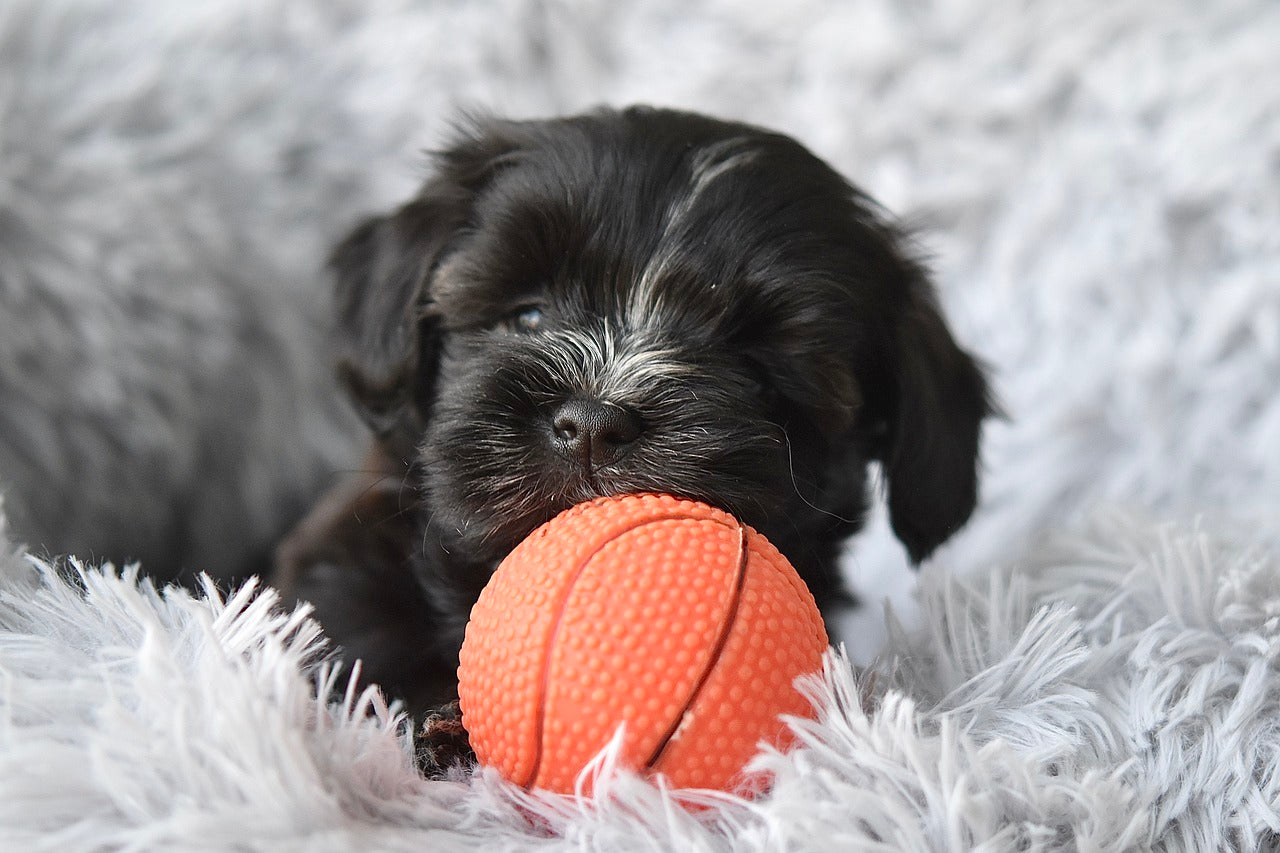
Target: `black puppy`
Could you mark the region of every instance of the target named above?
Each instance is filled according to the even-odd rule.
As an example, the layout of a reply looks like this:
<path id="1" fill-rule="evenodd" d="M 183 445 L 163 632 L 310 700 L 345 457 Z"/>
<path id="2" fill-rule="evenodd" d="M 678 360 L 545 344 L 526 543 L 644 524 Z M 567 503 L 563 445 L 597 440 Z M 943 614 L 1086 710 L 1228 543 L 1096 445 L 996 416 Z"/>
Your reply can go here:
<path id="1" fill-rule="evenodd" d="M 533 528 L 573 504 L 600 495 L 654 490 L 699 499 L 728 510 L 764 533 L 796 566 L 826 613 L 842 599 L 837 559 L 842 542 L 861 525 L 867 505 L 867 464 L 881 462 L 893 529 L 917 562 L 958 529 L 974 509 L 980 424 L 990 410 L 983 374 L 947 331 L 925 274 L 876 205 L 793 139 L 761 129 L 673 111 L 637 108 L 537 122 L 477 121 L 438 158 L 436 173 L 406 206 L 361 225 L 332 256 L 339 304 L 340 375 L 377 436 L 368 469 L 337 488 L 281 548 L 278 584 L 315 604 L 319 618 L 350 658 L 363 658 L 365 675 L 421 708 L 453 697 L 458 650 L 470 607 L 498 562 Z"/>

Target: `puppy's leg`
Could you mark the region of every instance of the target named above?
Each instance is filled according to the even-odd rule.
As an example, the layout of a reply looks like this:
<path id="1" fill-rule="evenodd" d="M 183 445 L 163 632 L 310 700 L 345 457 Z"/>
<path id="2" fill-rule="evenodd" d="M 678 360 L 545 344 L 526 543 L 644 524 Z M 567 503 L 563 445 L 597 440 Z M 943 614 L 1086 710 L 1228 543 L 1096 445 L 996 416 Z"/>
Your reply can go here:
<path id="1" fill-rule="evenodd" d="M 439 621 L 413 576 L 412 565 L 419 548 L 420 522 L 416 490 L 405 482 L 405 466 L 376 444 L 360 470 L 349 475 L 326 494 L 278 547 L 272 580 L 285 598 L 311 602 L 322 627 L 339 648 L 347 666 L 361 660 L 361 682 L 380 684 L 391 698 L 402 699 L 411 711 L 419 712 L 456 698 L 456 655 L 440 640 Z"/>

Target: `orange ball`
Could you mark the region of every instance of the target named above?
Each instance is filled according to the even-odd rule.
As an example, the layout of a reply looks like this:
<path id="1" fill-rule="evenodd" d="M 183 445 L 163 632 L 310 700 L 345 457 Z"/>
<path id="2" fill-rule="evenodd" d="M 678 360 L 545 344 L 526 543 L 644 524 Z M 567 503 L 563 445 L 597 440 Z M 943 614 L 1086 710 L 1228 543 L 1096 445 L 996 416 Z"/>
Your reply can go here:
<path id="1" fill-rule="evenodd" d="M 518 785 L 571 793 L 578 774 L 625 723 L 620 759 L 626 767 L 664 775 L 672 786 L 729 789 L 744 781 L 741 771 L 763 740 L 784 748 L 791 740 L 779 714 L 810 715 L 811 706 L 792 684 L 797 676 L 818 670 L 829 641 L 812 595 L 786 559 L 759 533 L 722 511 L 697 502 L 658 494 L 602 498 L 567 510 L 529 535 L 501 564 L 473 608 L 463 644 L 458 675 L 463 721 L 478 759 Z"/>

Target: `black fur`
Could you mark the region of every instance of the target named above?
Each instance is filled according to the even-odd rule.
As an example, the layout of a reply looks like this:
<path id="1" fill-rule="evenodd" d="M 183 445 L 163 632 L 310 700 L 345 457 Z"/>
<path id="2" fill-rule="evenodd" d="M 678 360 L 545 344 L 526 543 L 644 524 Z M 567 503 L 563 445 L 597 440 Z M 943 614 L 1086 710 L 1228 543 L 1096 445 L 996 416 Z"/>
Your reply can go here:
<path id="1" fill-rule="evenodd" d="M 576 502 L 604 494 L 657 490 L 722 506 L 763 532 L 791 559 L 826 613 L 843 599 L 836 558 L 845 539 L 860 527 L 867 507 L 867 464 L 882 462 L 893 526 L 914 561 L 923 559 L 967 519 L 976 501 L 979 425 L 991 409 L 981 370 L 949 335 L 924 272 L 876 205 L 793 139 L 753 127 L 672 111 L 637 108 L 537 122 L 477 120 L 439 157 L 435 174 L 406 206 L 361 225 L 333 254 L 340 309 L 341 376 L 375 432 L 388 470 L 410 482 L 412 500 L 395 488 L 383 512 L 364 515 L 414 519 L 391 568 L 383 552 L 336 567 L 290 550 L 285 574 L 352 654 L 379 663 L 369 677 L 426 703 L 446 699 L 468 610 L 499 560 L 535 527 Z M 381 618 L 378 591 L 391 587 L 427 630 L 401 631 Z M 346 527 L 313 523 L 305 537 L 352 536 Z"/>

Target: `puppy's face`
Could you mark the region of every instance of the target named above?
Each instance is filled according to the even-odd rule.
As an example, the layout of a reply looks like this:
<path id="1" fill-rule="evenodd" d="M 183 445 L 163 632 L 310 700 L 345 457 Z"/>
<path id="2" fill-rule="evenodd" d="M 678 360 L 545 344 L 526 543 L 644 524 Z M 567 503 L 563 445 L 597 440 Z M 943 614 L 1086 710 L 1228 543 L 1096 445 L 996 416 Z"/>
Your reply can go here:
<path id="1" fill-rule="evenodd" d="M 845 181 L 791 139 L 752 128 L 679 113 L 635 109 L 548 122 L 482 124 L 442 156 L 437 174 L 408 206 L 361 227 L 335 254 L 345 345 L 343 375 L 377 431 L 420 464 L 430 526 L 445 550 L 496 562 L 534 527 L 575 503 L 600 495 L 652 490 L 700 499 L 729 510 L 769 535 L 822 593 L 838 542 L 859 524 L 865 508 L 865 468 L 873 458 L 885 463 L 895 526 L 915 557 L 928 552 L 966 518 L 974 502 L 977 430 L 987 406 L 981 374 L 947 334 L 920 269 L 902 254 L 895 234 Z"/>

